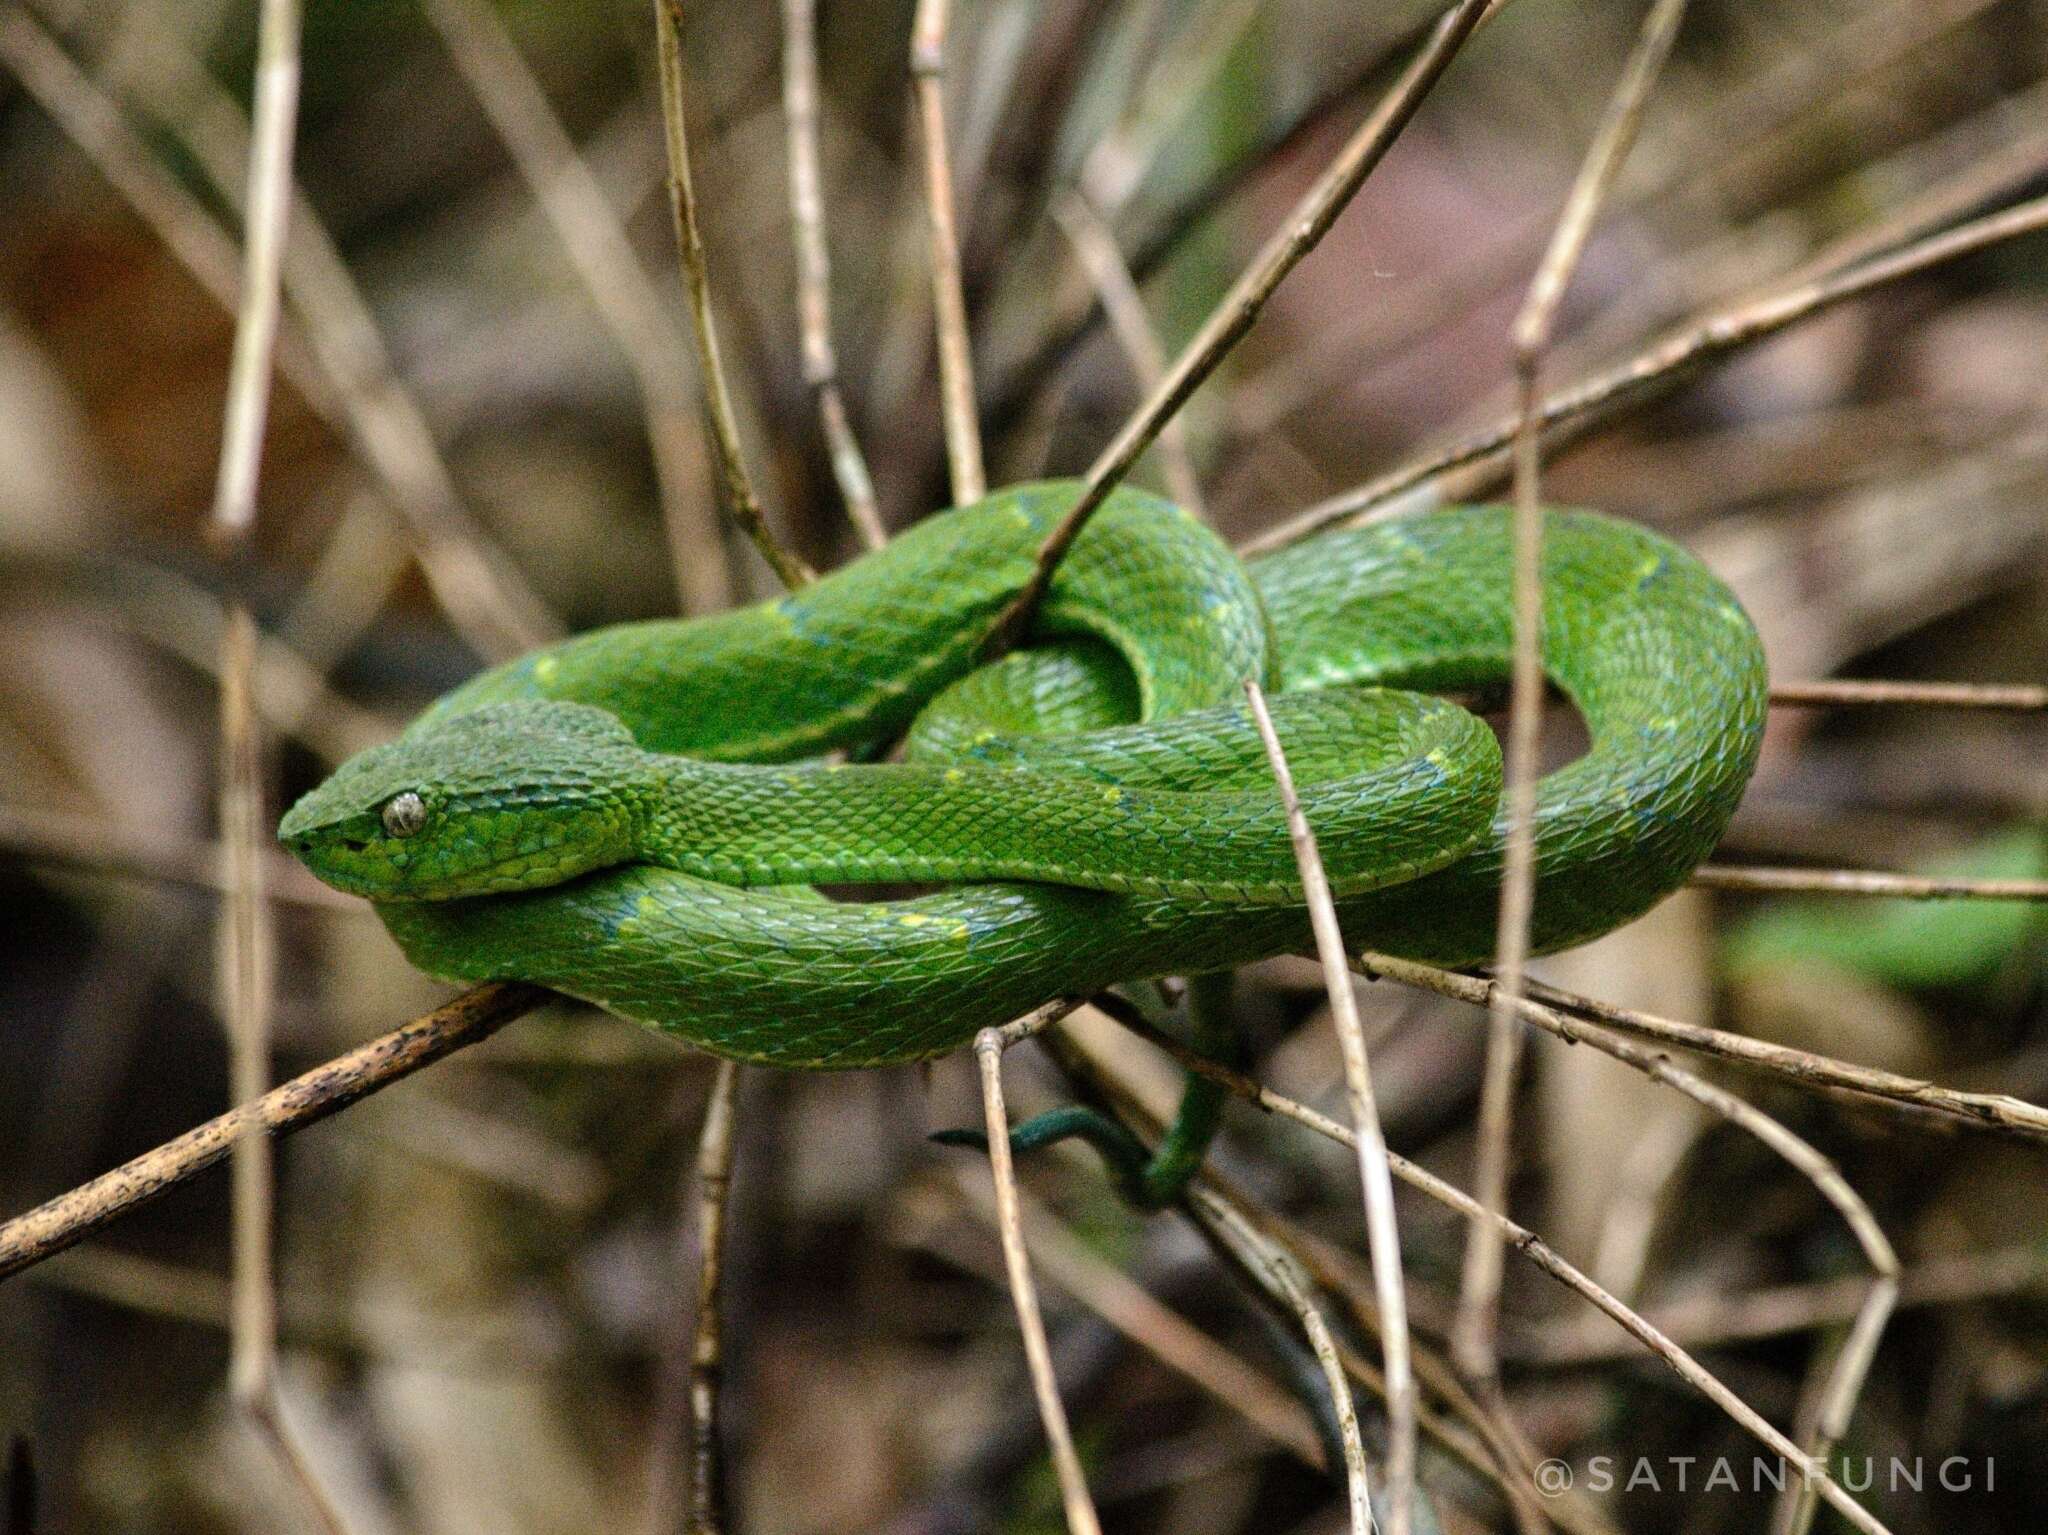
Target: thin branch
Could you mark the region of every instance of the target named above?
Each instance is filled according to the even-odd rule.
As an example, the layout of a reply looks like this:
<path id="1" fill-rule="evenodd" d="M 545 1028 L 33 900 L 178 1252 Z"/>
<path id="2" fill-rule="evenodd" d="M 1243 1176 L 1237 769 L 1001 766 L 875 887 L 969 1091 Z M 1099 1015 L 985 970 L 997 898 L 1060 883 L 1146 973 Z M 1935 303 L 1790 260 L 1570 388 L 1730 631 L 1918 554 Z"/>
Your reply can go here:
<path id="1" fill-rule="evenodd" d="M 1373 1528 L 1368 1473 L 1356 1411 L 1346 1372 L 1328 1325 L 1317 1306 L 1307 1277 L 1293 1259 L 1215 1190 L 1199 1184 L 1187 1192 L 1189 1204 L 1237 1253 L 1241 1261 L 1263 1273 L 1294 1313 L 1324 1375 L 1332 1402 L 1344 1455 L 1351 1535 L 1371 1535 Z"/>
<path id="2" fill-rule="evenodd" d="M 920 0 L 914 17 L 909 66 L 922 135 L 929 253 L 943 417 L 954 504 L 963 505 L 982 499 L 986 484 L 969 333 L 960 266 L 955 199 L 947 142 L 944 79 L 950 0 Z"/>
<path id="3" fill-rule="evenodd" d="M 254 528 L 258 482 L 281 308 L 280 274 L 292 201 L 292 161 L 299 99 L 301 16 L 298 0 L 263 0 L 259 11 L 242 273 L 214 502 L 208 529 L 232 587 L 238 586 Z M 227 603 L 220 656 L 218 801 L 227 891 L 219 916 L 218 994 L 229 1041 L 231 1098 L 246 1102 L 260 1097 L 269 1079 L 274 929 L 262 882 L 267 831 L 264 808 L 265 756 L 254 704 L 256 625 L 243 596 Z M 244 1136 L 232 1149 L 232 1283 L 230 1393 L 235 1404 L 297 1489 L 313 1522 L 330 1535 L 343 1535 L 346 1526 L 282 1413 L 277 1384 L 277 1307 L 273 1258 L 275 1203 L 274 1165 L 268 1138 Z"/>
<path id="4" fill-rule="evenodd" d="M 1079 498 L 1040 548 L 1033 576 L 992 627 L 990 648 L 1001 649 L 1022 632 L 1058 564 L 1091 517 L 1165 425 L 1250 328 L 1285 276 L 1319 243 L 1407 124 L 1486 11 L 1488 0 L 1461 0 L 1438 21 L 1424 46 L 1235 283 L 1150 396 L 1091 465 Z"/>
<path id="5" fill-rule="evenodd" d="M 1815 681 L 1772 684 L 1769 695 L 1771 705 L 1781 707 L 1880 706 L 1898 705 L 2028 712 L 2048 711 L 2048 686 L 2035 685 L 1824 679 Z"/>
<path id="6" fill-rule="evenodd" d="M 1667 1058 L 1599 1029 L 1576 1029 L 1569 1034 L 1674 1089 L 1758 1139 L 1810 1180 L 1848 1225 L 1874 1274 L 1844 1344 L 1817 1385 L 1817 1407 L 1811 1432 L 1803 1436 L 1809 1459 L 1824 1464 L 1844 1434 L 1898 1295 L 1900 1266 L 1895 1252 L 1869 1208 L 1832 1163 L 1812 1145 L 1742 1099 L 1675 1065 Z M 1780 1505 L 1780 1528 L 1792 1535 L 1800 1535 L 1801 1522 L 1811 1520 L 1813 1494 L 1809 1483 L 1787 1489 Z"/>
<path id="7" fill-rule="evenodd" d="M 500 16 L 481 0 L 428 0 L 425 12 L 532 193 L 639 386 L 660 499 L 685 612 L 713 612 L 728 601 L 718 532 L 707 505 L 691 486 L 702 458 L 691 435 L 695 390 L 677 355 L 679 336 L 609 199 L 560 122 Z"/>
<path id="8" fill-rule="evenodd" d="M 1086 196 L 1071 192 L 1056 199 L 1051 214 L 1093 287 L 1141 390 L 1156 391 L 1166 374 L 1167 361 L 1141 296 L 1108 225 Z M 1199 517 L 1206 517 L 1200 484 L 1188 446 L 1184 420 L 1178 413 L 1163 425 L 1158 438 L 1161 466 L 1174 501 Z"/>
<path id="9" fill-rule="evenodd" d="M 1673 43 L 1687 0 L 1654 0 L 1598 127 L 1512 329 L 1520 409 L 1514 445 L 1513 648 L 1503 799 L 1507 830 L 1496 938 L 1497 999 L 1491 1012 L 1478 1123 L 1474 1181 L 1478 1201 L 1490 1212 L 1505 1209 L 1515 1086 L 1518 1079 L 1522 1032 L 1514 1007 L 1522 989 L 1534 895 L 1536 778 L 1543 710 L 1540 464 L 1540 372 L 1566 288 L 1582 254 L 1593 224 L 1635 137 L 1650 91 Z M 1495 1344 L 1503 1253 L 1492 1231 L 1482 1222 L 1469 1230 L 1452 1343 L 1456 1361 L 1475 1381 L 1489 1382 L 1496 1373 Z"/>
<path id="10" fill-rule="evenodd" d="M 219 798 L 228 891 L 221 912 L 221 1006 L 229 1038 L 232 1099 L 246 1103 L 261 1096 L 269 1080 L 274 932 L 263 880 L 268 827 L 263 805 L 264 755 L 253 703 L 255 624 L 247 608 L 237 601 L 228 608 L 221 666 L 221 766 Z M 274 1163 L 267 1137 L 239 1138 L 232 1150 L 232 1258 L 230 1391 L 234 1402 L 298 1490 L 314 1523 L 330 1535 L 344 1535 L 347 1526 L 283 1413 L 277 1382 L 277 1306 L 273 1258 L 275 1199 Z M 227 539 L 240 542 L 250 528 L 217 520 Z M 255 374 L 246 388 L 267 389 L 267 370 Z M 253 515 L 254 463 L 246 483 Z M 242 486 L 228 488 L 223 475 L 223 496 L 240 493 Z M 273 21 L 265 8 L 265 47 Z M 297 17 L 290 17 L 295 48 Z"/>
<path id="11" fill-rule="evenodd" d="M 1069 1535 L 1100 1535 L 1100 1521 L 1093 1504 L 1060 1397 L 1023 1236 L 1001 1075 L 1003 1051 L 1070 1010 L 1072 1003 L 1056 1001 L 1002 1028 L 986 1028 L 977 1035 L 974 1047 L 980 1078 L 1000 1234 L 1011 1292 L 1020 1325 L 1029 1372 L 1058 1477 Z"/>
<path id="12" fill-rule="evenodd" d="M 1586 376 L 1543 399 L 1540 419 L 1544 430 L 1584 426 L 1644 397 L 1652 388 L 1671 385 L 1707 362 L 1757 343 L 1841 303 L 1995 245 L 2048 228 L 2048 194 L 1908 243 L 1878 257 L 1837 267 L 1739 301 L 1705 319 L 1674 329 L 1622 362 Z M 1257 553 L 1291 544 L 1327 527 L 1394 513 L 1401 503 L 1389 503 L 1453 470 L 1497 455 L 1511 442 L 1521 417 L 1518 412 L 1450 446 L 1425 455 L 1373 481 L 1330 498 L 1244 542 L 1242 552 Z"/>
<path id="13" fill-rule="evenodd" d="M 736 1117 L 735 1108 L 739 1069 L 735 1061 L 721 1060 L 713 1078 L 697 1153 L 699 1264 L 689 1382 L 691 1422 L 691 1535 L 718 1535 L 724 1526 L 722 1446 L 719 1406 L 723 1372 L 721 1296 Z"/>
<path id="14" fill-rule="evenodd" d="M 1681 1347 L 1549 1247 L 1537 1234 L 1502 1215 L 1489 1216 L 1470 1195 L 1390 1150 L 1388 1162 L 1394 1175 L 1468 1219 L 1491 1219 L 1503 1240 L 1555 1279 L 1594 1305 L 1751 1435 L 1820 1485 L 1820 1496 L 1868 1535 L 1888 1535 L 1887 1528 L 1848 1496 L 1822 1464 L 1805 1458 L 1802 1451 Z M 1262 1108 L 1294 1120 L 1343 1145 L 1355 1147 L 1355 1136 L 1348 1126 L 1258 1083 L 1255 1079 L 1191 1051 L 1175 1054 L 1180 1062 Z"/>
<path id="15" fill-rule="evenodd" d="M 820 108 L 816 30 L 816 0 L 783 0 L 783 94 L 789 161 L 789 197 L 796 257 L 798 309 L 804 378 L 814 397 L 830 461 L 851 521 L 869 548 L 879 548 L 886 540 L 867 463 L 851 425 L 840 383 L 830 304 L 831 282 L 820 156 Z"/>
<path id="16" fill-rule="evenodd" d="M 2005 1094 L 1974 1093 L 1737 1034 L 1662 1017 L 1571 993 L 1535 980 L 1528 989 L 1545 1004 L 1669 1045 L 1769 1073 L 1795 1087 L 1845 1091 L 1872 1103 L 1928 1111 L 1975 1128 L 2001 1131 L 2019 1139 L 2048 1143 L 2048 1109 Z M 1483 1006 L 1489 1004 L 1489 980 L 1421 967 L 1412 972 L 1413 980 L 1443 994 Z M 1533 1020 L 1541 1010 L 1538 1002 L 1524 1001 L 1521 1011 Z"/>
<path id="17" fill-rule="evenodd" d="M 1859 1528 L 1877 1535 L 1886 1528 L 1845 1493 L 1819 1460 L 1809 1457 L 1668 1336 L 1559 1255 L 1530 1230 L 1497 1213 L 1490 1215 L 1469 1195 L 1391 1151 L 1388 1164 L 1395 1175 L 1469 1219 L 1489 1219 L 1504 1241 L 1598 1308 L 1742 1427 L 1818 1484 L 1819 1495 Z M 1166 1036 L 1143 1030 L 1181 1064 L 1267 1111 L 1285 1116 L 1338 1143 L 1356 1148 L 1356 1137 L 1350 1128 L 1317 1110 L 1266 1087 L 1248 1075 L 1203 1056 Z M 1368 953 L 1357 956 L 1364 971 L 1487 1006 L 1489 983 L 1388 956 Z M 1561 1038 L 1588 1039 L 1565 1025 Z M 1524 1002 L 1525 1013 L 1536 1007 Z"/>
<path id="18" fill-rule="evenodd" d="M 1391 1175 L 1371 1077 L 1368 1055 L 1345 946 L 1317 843 L 1300 804 L 1287 760 L 1258 684 L 1246 680 L 1247 699 L 1284 806 L 1343 1060 L 1356 1144 L 1381 1336 L 1390 1424 L 1388 1462 L 1390 1535 L 1408 1535 L 1413 1525 L 1416 1436 L 1416 1394 L 1411 1365 L 1405 1291 Z"/>
<path id="19" fill-rule="evenodd" d="M 292 162 L 300 79 L 298 0 L 263 0 L 260 11 L 243 266 L 235 336 L 229 371 L 227 404 L 210 532 L 222 547 L 237 551 L 248 538 L 255 520 L 257 479 L 270 396 L 281 303 L 280 274 L 291 206 Z M 239 654 L 246 663 L 254 654 L 250 635 L 243 635 Z"/>
<path id="20" fill-rule="evenodd" d="M 135 1209 L 217 1164 L 239 1140 L 255 1135 L 284 1136 L 308 1126 L 462 1048 L 479 1042 L 548 999 L 549 993 L 527 984 L 500 982 L 474 988 L 441 1007 L 308 1072 L 0 1226 L 0 1281 L 80 1242 Z"/>
<path id="21" fill-rule="evenodd" d="M 1517 1020 L 1524 1017 L 1570 1043 L 1585 1043 L 1678 1091 L 1758 1139 L 1807 1177 L 1847 1223 L 1875 1274 L 1847 1338 L 1820 1390 L 1814 1432 L 1806 1452 L 1810 1460 L 1824 1462 L 1844 1432 L 1898 1293 L 1900 1268 L 1895 1252 L 1868 1207 L 1831 1162 L 1807 1142 L 1742 1099 L 1674 1064 L 1665 1056 L 1599 1028 L 1580 1025 L 1516 997 Z M 1360 956 L 1370 971 L 1412 986 L 1481 1003 L 1497 1016 L 1503 986 L 1497 981 L 1483 985 L 1474 997 L 1452 972 L 1382 955 Z M 1780 1520 L 1787 1526 L 1796 1517 L 1789 1502 Z"/>
<path id="22" fill-rule="evenodd" d="M 796 555 L 782 546 L 768 527 L 764 511 L 744 461 L 732 399 L 723 367 L 711 303 L 708 269 L 692 184 L 685 118 L 684 73 L 681 46 L 683 19 L 680 0 L 654 0 L 671 209 L 698 356 L 702 394 L 725 489 L 727 510 L 786 587 L 796 589 L 815 579 L 815 573 Z"/>
<path id="23" fill-rule="evenodd" d="M 1702 888 L 1748 891 L 1794 891 L 1904 899 L 1978 899 L 2048 901 L 2048 878 L 1982 879 L 1907 875 L 1879 871 L 1782 868 L 1708 864 L 1696 869 L 1688 882 Z"/>

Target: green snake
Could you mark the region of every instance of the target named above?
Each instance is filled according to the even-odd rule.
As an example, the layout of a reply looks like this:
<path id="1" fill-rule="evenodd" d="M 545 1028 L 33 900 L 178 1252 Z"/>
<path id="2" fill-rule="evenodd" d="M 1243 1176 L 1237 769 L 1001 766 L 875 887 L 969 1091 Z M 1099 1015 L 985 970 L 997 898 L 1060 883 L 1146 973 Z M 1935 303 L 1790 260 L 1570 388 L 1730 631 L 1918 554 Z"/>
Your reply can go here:
<path id="1" fill-rule="evenodd" d="M 1433 692 L 1495 689 L 1511 659 L 1510 515 L 1498 506 L 1444 509 L 1317 537 L 1248 564 L 1170 502 L 1126 488 L 1112 495 L 1059 564 L 1022 649 L 983 665 L 983 646 L 1078 487 L 1051 483 L 1013 488 L 928 519 L 882 548 L 787 596 L 714 617 L 625 624 L 566 640 L 484 673 L 439 700 L 396 740 L 356 756 L 285 815 L 279 836 L 325 882 L 368 898 L 414 964 L 448 980 L 522 979 L 580 997 L 725 1056 L 788 1067 L 859 1068 L 935 1057 L 1048 1000 L 1164 975 L 1215 972 L 1308 945 L 1309 923 L 1278 794 L 1244 695 L 1247 678 L 1264 684 L 1351 942 L 1457 966 L 1491 956 L 1504 842 L 1498 746 L 1481 720 Z M 1591 747 L 1537 785 L 1535 952 L 1581 943 L 1630 920 L 1681 883 L 1720 836 L 1756 762 L 1765 704 L 1765 666 L 1755 630 L 1729 591 L 1689 554 L 1650 532 L 1590 512 L 1547 511 L 1543 536 L 1543 667 L 1584 718 Z M 907 898 L 825 899 L 816 887 L 941 886 Z"/>

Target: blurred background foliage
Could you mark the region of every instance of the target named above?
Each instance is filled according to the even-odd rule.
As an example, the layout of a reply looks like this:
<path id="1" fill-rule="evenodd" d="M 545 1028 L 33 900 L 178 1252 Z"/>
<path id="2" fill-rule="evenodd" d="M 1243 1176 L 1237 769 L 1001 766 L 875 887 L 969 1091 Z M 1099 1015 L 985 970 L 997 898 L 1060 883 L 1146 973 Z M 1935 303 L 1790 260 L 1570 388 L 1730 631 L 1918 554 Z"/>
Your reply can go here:
<path id="1" fill-rule="evenodd" d="M 772 591 L 753 554 L 719 533 L 674 266 L 647 5 L 311 0 L 283 361 L 265 460 L 256 575 L 280 805 L 542 616 L 571 629 Z M 211 795 L 219 587 L 200 537 L 218 450 L 254 29 L 240 0 L 0 0 L 0 771 L 0 1199 L 21 1210 L 219 1110 L 226 1056 L 212 1001 Z M 285 1407 L 355 1531 L 570 1531 L 676 1529 L 690 1262 L 686 1186 L 709 1063 L 630 1027 L 565 1004 L 286 1145 L 279 1188 Z M 1557 453 L 1545 489 L 1671 530 L 1733 580 L 1764 630 L 1776 674 L 2042 680 L 2048 635 L 2048 246 L 2036 235 L 1883 290 L 1715 367 Z M 980 0 L 957 7 L 948 92 L 991 482 L 1082 468 L 1141 393 L 1060 227 L 1078 196 L 1115 236 L 1170 351 L 1373 100 L 1430 6 L 1303 0 Z M 744 1077 L 728 1340 L 737 1522 L 756 1531 L 1052 1529 L 1058 1516 L 974 1160 L 927 1147 L 927 1130 L 978 1121 L 971 1069 L 953 1060 L 928 1073 Z M 1557 380 L 1862 239 L 1883 249 L 1918 209 L 1945 223 L 2048 187 L 2048 5 L 2036 0 L 1698 0 L 1567 302 Z M 1518 0 L 1472 44 L 1349 213 L 1186 416 L 1189 456 L 1214 521 L 1250 533 L 1500 411 L 1509 320 L 1638 23 L 1637 8 Z M 1840 1161 L 1900 1247 L 1909 1281 L 1844 1452 L 1880 1457 L 1869 1503 L 1897 1532 L 2031 1529 L 2048 1513 L 2048 1219 L 2042 1151 L 1752 1077 L 1727 1079 Z M 225 1404 L 226 1180 L 210 1179 L 0 1289 L 0 1420 L 37 1485 L 36 1531 L 227 1532 L 307 1528 L 293 1492 Z M 1848 1317 L 1815 1287 L 1859 1273 L 1854 1246 L 1811 1186 L 1687 1104 L 1581 1050 L 1535 1051 L 1514 1206 L 1558 1247 L 1667 1325 L 1773 1421 L 1791 1423 Z M 2041 907 L 1804 908 L 1694 892 L 1544 973 L 1582 992 L 1986 1091 L 2048 1095 Z M 890 528 L 945 503 L 905 1 L 822 4 L 819 20 L 826 206 L 841 377 Z M 1781 711 L 1729 851 L 1746 859 L 2044 874 L 2048 739 L 2037 714 Z M 855 551 L 800 364 L 776 6 L 688 7 L 698 190 L 746 442 L 778 530 L 820 566 Z M 1048 1299 L 1061 1373 L 1108 1522 L 1135 1531 L 1338 1530 L 1342 1491 L 1238 1408 L 1200 1393 L 1055 1285 Z M 1524 1265 L 1510 1268 L 1510 1406 L 1539 1456 L 1751 1455 L 1727 1421 Z M 280 865 L 279 1076 L 326 1058 L 435 1000 L 366 915 Z M 639 308 L 586 281 L 449 51 L 449 29 L 497 18 L 585 162 L 635 265 Z M 1122 1211 L 1085 1160 L 1048 1156 L 1026 1178 L 1083 1243 L 1278 1381 L 1288 1357 L 1183 1225 Z M 1480 1015 L 1376 986 L 1366 997 L 1392 1145 L 1461 1182 L 1469 1167 Z M 1287 1126 L 1234 1114 L 1222 1160 L 1276 1210 L 1360 1251 L 1349 1158 Z M 1312 967 L 1272 964 L 1244 998 L 1259 1076 L 1341 1115 L 1342 1075 Z M 1577 1528 L 1687 1532 L 1756 1528 L 1763 1499 L 1677 1489 L 1581 1501 Z M 1418 1330 L 1440 1338 L 1463 1232 L 1421 1203 L 1403 1209 Z M 1436 1449 L 1423 1473 L 1445 1530 L 1504 1528 L 1494 1490 Z M 423 580 L 415 550 L 466 550 L 532 589 L 529 606 L 462 605 L 463 567 Z M 1967 1497 L 1888 1485 L 1891 1455 L 1967 1457 Z M 1062 1093 L 1042 1061 L 1018 1062 L 1019 1113 Z"/>

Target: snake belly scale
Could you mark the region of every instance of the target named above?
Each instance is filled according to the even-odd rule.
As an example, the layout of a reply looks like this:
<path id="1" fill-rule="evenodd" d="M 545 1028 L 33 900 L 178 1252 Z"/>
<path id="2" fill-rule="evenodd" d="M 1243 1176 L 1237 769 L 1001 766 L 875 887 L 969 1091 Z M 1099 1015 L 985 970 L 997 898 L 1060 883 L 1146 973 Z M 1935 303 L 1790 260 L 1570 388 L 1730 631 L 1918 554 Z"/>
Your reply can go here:
<path id="1" fill-rule="evenodd" d="M 1353 943 L 1440 963 L 1471 964 L 1491 954 L 1503 844 L 1497 745 L 1481 721 L 1431 692 L 1488 689 L 1505 680 L 1511 645 L 1509 514 L 1500 507 L 1458 507 L 1323 535 L 1248 565 L 1169 502 L 1122 489 L 1098 512 L 1057 572 L 1024 649 L 984 666 L 977 652 L 1077 488 L 1051 483 L 1014 488 L 935 517 L 809 588 L 719 617 L 622 625 L 571 639 L 485 673 L 441 699 L 395 741 L 356 757 L 286 814 L 279 835 L 323 880 L 367 897 L 413 963 L 448 980 L 524 979 L 581 997 L 722 1055 L 785 1067 L 852 1068 L 931 1058 L 1048 999 L 1175 973 L 1217 970 L 1304 946 L 1310 933 L 1278 800 L 1242 696 L 1247 677 L 1265 684 Z M 1585 718 L 1591 747 L 1538 784 L 1536 952 L 1609 932 L 1675 889 L 1720 836 L 1756 762 L 1765 705 L 1765 665 L 1754 629 L 1730 593 L 1686 552 L 1647 531 L 1590 512 L 1548 511 L 1544 535 L 1544 670 Z M 940 890 L 904 899 L 828 900 L 811 887 L 942 882 Z M 833 754 L 873 755 L 903 737 L 902 761 L 842 763 Z"/>

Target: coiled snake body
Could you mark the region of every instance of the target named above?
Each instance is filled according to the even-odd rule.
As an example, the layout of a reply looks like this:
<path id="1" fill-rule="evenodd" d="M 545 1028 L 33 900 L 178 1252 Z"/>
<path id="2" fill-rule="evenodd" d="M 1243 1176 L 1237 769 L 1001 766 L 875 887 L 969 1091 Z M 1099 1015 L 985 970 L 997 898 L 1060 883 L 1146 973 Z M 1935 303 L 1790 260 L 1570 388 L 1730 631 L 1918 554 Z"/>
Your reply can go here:
<path id="1" fill-rule="evenodd" d="M 356 757 L 287 814 L 279 835 L 323 880 L 368 897 L 414 964 L 450 980 L 524 979 L 582 997 L 723 1055 L 789 1067 L 860 1067 L 933 1057 L 1049 998 L 1165 974 L 1214 971 L 1306 945 L 1309 931 L 1277 796 L 1242 696 L 1246 677 L 1263 678 L 1354 943 L 1454 965 L 1491 954 L 1502 849 L 1498 750 L 1488 729 L 1460 707 L 1414 690 L 1484 690 L 1504 681 L 1510 649 L 1510 530 L 1503 508 L 1461 507 L 1321 536 L 1246 566 L 1200 525 L 1157 497 L 1118 491 L 1059 567 L 1025 650 L 983 667 L 976 651 L 1075 490 L 1073 485 L 1018 487 L 936 517 L 808 589 L 720 617 L 624 625 L 572 639 L 483 674 L 439 701 L 397 740 Z M 1764 663 L 1754 630 L 1728 591 L 1691 556 L 1651 533 L 1587 512 L 1548 512 L 1544 541 L 1544 669 L 1585 718 L 1590 750 L 1539 783 L 1534 949 L 1558 949 L 1614 929 L 1676 887 L 1719 838 L 1755 763 L 1765 705 Z M 866 902 L 823 899 L 810 886 L 943 882 L 937 893 Z M 904 761 L 840 764 L 829 753 L 874 754 L 908 731 Z"/>

